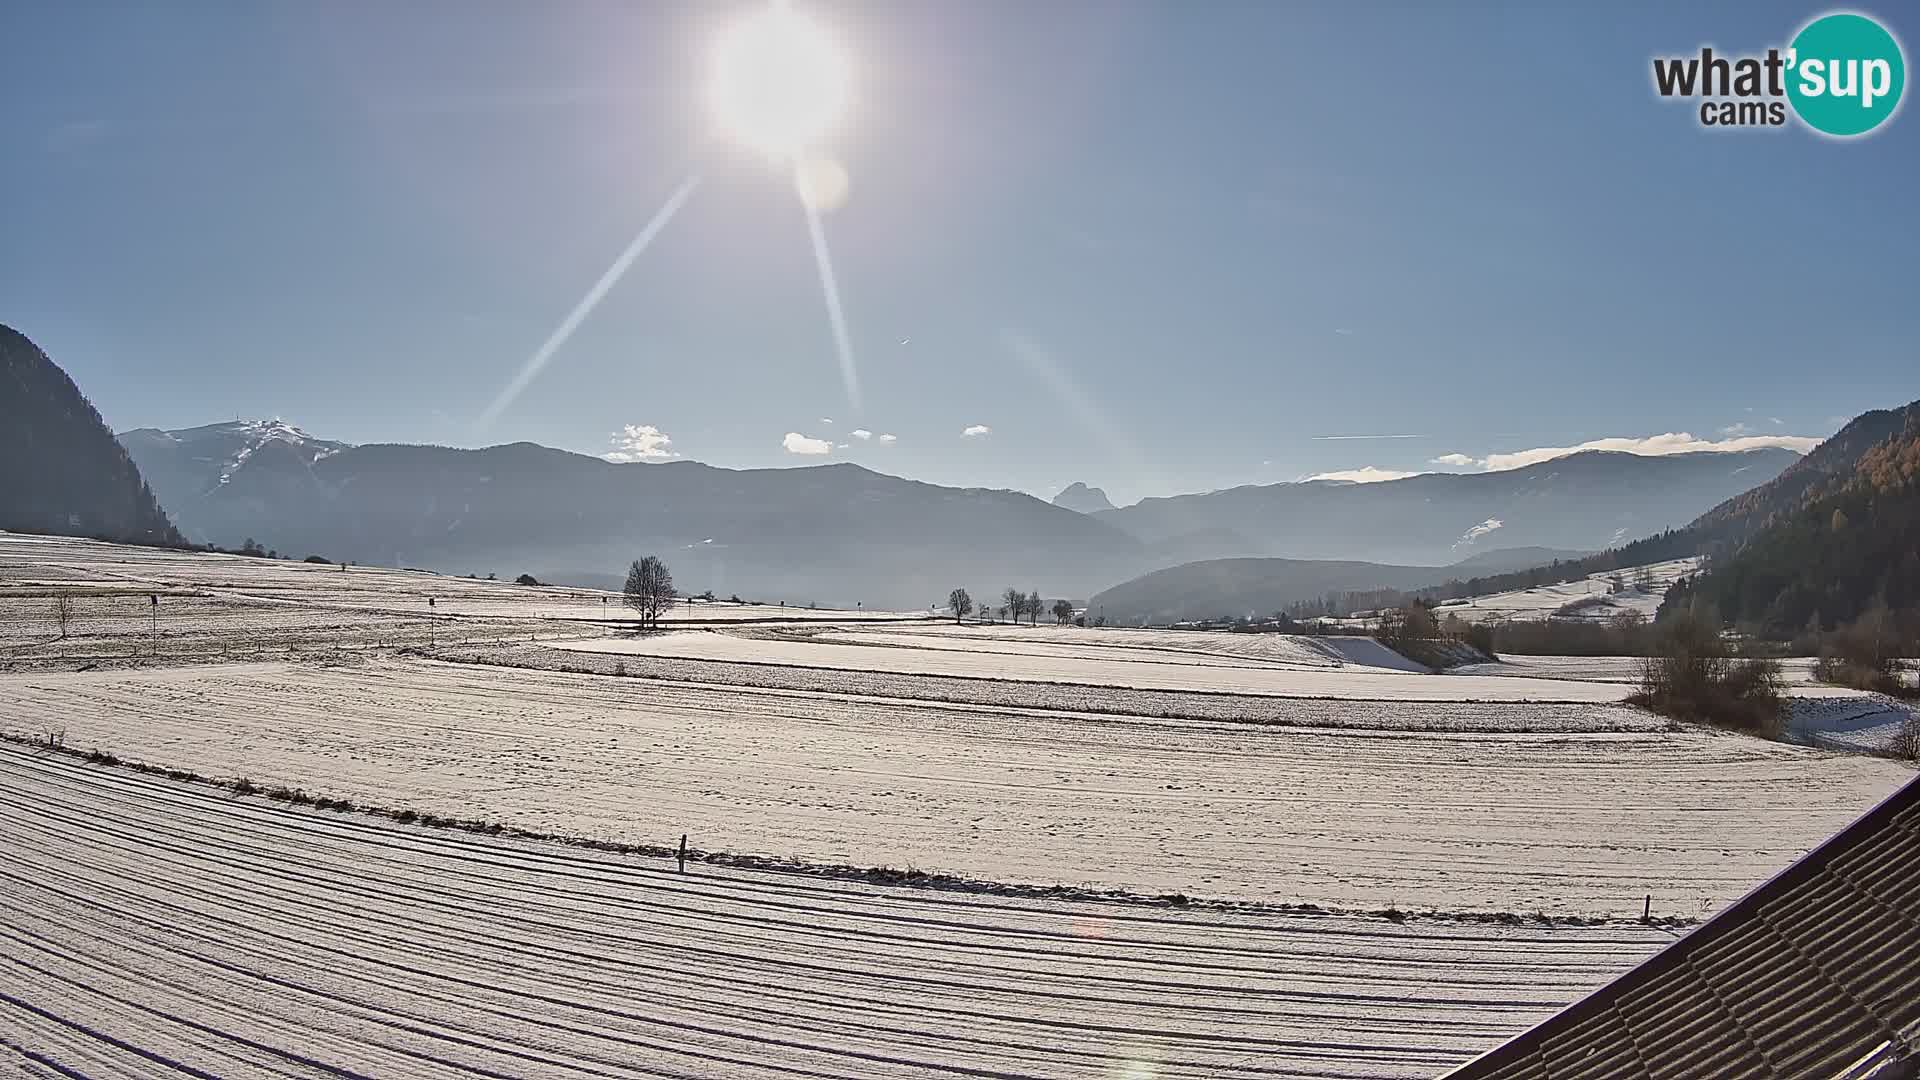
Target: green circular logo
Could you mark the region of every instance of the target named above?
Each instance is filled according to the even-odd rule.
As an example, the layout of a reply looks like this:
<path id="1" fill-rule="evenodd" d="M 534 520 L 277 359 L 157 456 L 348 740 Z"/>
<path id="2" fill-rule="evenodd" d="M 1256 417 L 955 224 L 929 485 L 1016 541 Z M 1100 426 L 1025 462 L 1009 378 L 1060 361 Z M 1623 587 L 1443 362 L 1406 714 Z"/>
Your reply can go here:
<path id="1" fill-rule="evenodd" d="M 1898 42 L 1876 20 L 1855 13 L 1834 13 L 1812 20 L 1792 41 L 1789 52 L 1788 97 L 1799 118 L 1815 130 L 1837 137 L 1857 136 L 1875 129 L 1895 112 L 1904 88 L 1904 57 Z"/>

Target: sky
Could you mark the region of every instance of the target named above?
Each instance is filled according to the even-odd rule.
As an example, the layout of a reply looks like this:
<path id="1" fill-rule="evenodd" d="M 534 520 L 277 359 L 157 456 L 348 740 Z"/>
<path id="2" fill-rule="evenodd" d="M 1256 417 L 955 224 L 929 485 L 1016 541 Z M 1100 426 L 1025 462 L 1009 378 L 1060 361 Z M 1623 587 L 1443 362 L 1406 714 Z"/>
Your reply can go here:
<path id="1" fill-rule="evenodd" d="M 1873 136 L 1842 143 L 1799 128 L 1713 132 L 1650 88 L 1652 56 L 1779 46 L 1822 7 L 1747 3 L 1681 5 L 1169 4 L 792 0 L 848 58 L 850 107 L 810 154 L 845 170 L 845 203 L 818 218 L 844 319 L 847 358 L 838 348 L 807 215 L 788 169 L 716 130 L 711 89 L 714 42 L 767 3 L 306 2 L 27 3 L 1 7 L 0 320 L 30 336 L 73 376 L 116 430 L 279 416 L 327 439 L 479 446 L 523 440 L 599 455 L 762 468 L 844 460 L 935 483 L 1050 493 L 1076 480 L 1103 487 L 1118 501 L 1240 484 L 1496 467 L 1585 443 L 1657 450 L 1736 438 L 1817 440 L 1860 411 L 1920 399 L 1920 315 L 1911 268 L 1920 228 L 1920 117 L 1907 107 Z M 600 300 L 509 402 L 502 396 L 599 282 Z M 1889 5 L 1885 22 L 1912 42 L 1920 17 Z"/>

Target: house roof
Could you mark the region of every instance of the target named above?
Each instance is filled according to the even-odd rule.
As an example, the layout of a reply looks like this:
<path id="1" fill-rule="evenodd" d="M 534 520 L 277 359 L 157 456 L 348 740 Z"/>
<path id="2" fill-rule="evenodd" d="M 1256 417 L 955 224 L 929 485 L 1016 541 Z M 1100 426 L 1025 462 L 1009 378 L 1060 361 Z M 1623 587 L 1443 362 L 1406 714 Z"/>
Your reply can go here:
<path id="1" fill-rule="evenodd" d="M 1873 1077 L 1877 1080 L 1920 1076 L 1920 779 L 1916 779 L 1839 833 L 1701 926 L 1609 984 L 1514 1039 L 1445 1074 L 1442 1080 L 1583 1080 L 1622 1077 L 1662 1080 L 1675 1077 Z"/>

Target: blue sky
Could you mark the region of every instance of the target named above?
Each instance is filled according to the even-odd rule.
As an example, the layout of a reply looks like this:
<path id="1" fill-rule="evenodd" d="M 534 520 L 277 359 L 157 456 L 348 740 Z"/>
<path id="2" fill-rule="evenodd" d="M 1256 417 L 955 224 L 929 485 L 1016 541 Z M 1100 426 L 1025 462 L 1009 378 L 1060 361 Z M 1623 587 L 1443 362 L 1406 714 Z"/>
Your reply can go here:
<path id="1" fill-rule="evenodd" d="M 21 3 L 0 11 L 9 58 L 0 71 L 0 316 L 48 349 L 119 429 L 279 415 L 331 439 L 482 445 L 524 439 L 598 455 L 629 425 L 663 431 L 671 453 L 733 467 L 848 461 L 939 483 L 1051 491 L 1075 479 L 1106 487 L 1118 500 L 1349 469 L 1475 469 L 1488 455 L 1671 432 L 1824 435 L 1854 412 L 1920 398 L 1920 308 L 1913 304 L 1920 128 L 1910 106 L 1875 136 L 1841 144 L 1797 129 L 1713 133 L 1650 90 L 1650 56 L 1780 45 L 1820 7 L 1800 5 L 1421 5 L 799 2 L 851 55 L 855 102 L 827 152 L 851 177 L 847 203 L 824 218 L 862 391 L 858 410 L 847 400 L 801 207 L 785 174 L 713 133 L 706 84 L 712 41 L 754 3 L 234 3 Z M 489 425 L 482 412 L 673 192 L 696 172 L 702 184 L 534 381 Z M 1907 11 L 1884 11 L 1912 50 Z"/>

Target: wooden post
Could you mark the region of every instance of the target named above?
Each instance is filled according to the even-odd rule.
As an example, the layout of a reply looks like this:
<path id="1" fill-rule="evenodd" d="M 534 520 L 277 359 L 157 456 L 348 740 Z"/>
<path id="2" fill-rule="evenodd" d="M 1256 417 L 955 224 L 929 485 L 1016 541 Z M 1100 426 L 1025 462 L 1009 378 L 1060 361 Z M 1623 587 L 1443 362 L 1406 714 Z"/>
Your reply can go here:
<path id="1" fill-rule="evenodd" d="M 1647 894 L 1643 911 L 1643 922 L 1650 922 L 1650 915 L 1651 895 Z"/>
<path id="2" fill-rule="evenodd" d="M 684 833 L 680 839 L 677 855 L 678 865 L 678 872 L 684 874 L 687 855 L 687 835 Z"/>

